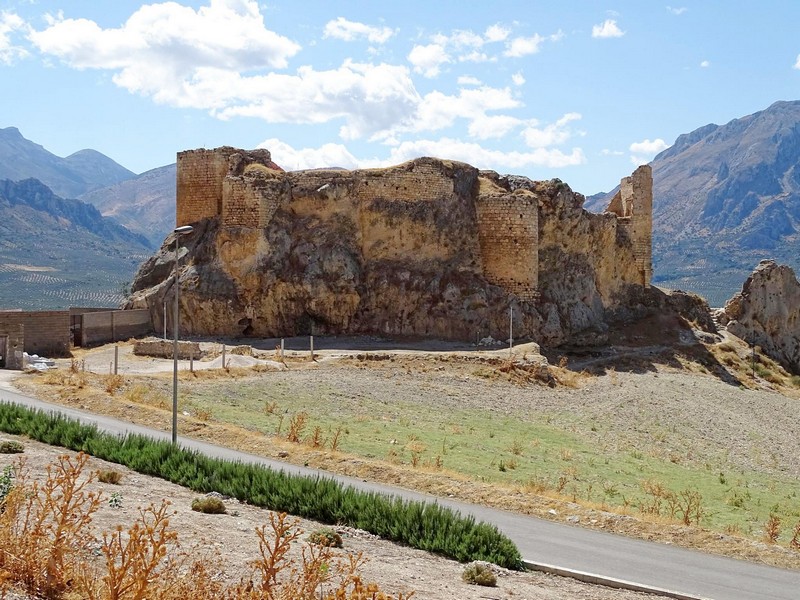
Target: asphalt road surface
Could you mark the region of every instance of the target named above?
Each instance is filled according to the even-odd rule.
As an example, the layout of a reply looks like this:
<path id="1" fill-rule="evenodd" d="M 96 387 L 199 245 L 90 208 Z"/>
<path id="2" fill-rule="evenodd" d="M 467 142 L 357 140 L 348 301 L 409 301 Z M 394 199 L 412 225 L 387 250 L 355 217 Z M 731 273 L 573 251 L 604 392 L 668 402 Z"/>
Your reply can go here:
<path id="1" fill-rule="evenodd" d="M 495 525 L 516 543 L 525 560 L 639 584 L 705 599 L 720 600 L 798 600 L 800 596 L 800 572 L 774 568 L 694 551 L 561 524 L 536 518 L 432 496 L 394 487 L 331 474 L 326 472 L 292 465 L 181 437 L 180 444 L 208 455 L 230 460 L 263 464 L 270 468 L 303 475 L 332 478 L 359 489 L 384 493 L 409 499 L 436 502 Z M 139 433 L 158 439 L 169 439 L 169 434 L 114 419 L 44 402 L 6 390 L 0 390 L 0 400 L 58 412 L 83 422 L 96 424 L 99 429 L 113 433 Z"/>

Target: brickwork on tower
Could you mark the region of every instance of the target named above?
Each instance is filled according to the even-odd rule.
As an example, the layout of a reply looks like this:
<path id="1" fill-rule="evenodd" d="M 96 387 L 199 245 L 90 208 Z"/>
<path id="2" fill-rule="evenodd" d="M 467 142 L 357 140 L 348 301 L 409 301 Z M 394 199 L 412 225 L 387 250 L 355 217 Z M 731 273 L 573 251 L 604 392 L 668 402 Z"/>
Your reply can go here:
<path id="1" fill-rule="evenodd" d="M 641 284 L 649 289 L 652 276 L 652 208 L 653 204 L 652 187 L 652 168 L 648 165 L 641 165 L 631 176 L 623 178 L 620 183 L 620 188 L 608 206 L 607 211 L 616 214 L 618 218 L 618 227 L 626 232 L 631 241 L 635 258 L 641 277 Z"/>
<path id="2" fill-rule="evenodd" d="M 229 153 L 222 149 L 213 150 L 199 149 L 177 153 L 177 181 L 176 226 L 188 225 L 205 218 L 212 218 L 222 213 L 223 181 L 228 171 L 228 163 Z"/>
<path id="3" fill-rule="evenodd" d="M 538 275 L 538 199 L 534 194 L 520 190 L 515 193 L 496 196 L 480 196 L 476 204 L 479 236 L 484 275 L 488 281 L 501 287 L 527 301 L 533 301 L 537 299 Z"/>

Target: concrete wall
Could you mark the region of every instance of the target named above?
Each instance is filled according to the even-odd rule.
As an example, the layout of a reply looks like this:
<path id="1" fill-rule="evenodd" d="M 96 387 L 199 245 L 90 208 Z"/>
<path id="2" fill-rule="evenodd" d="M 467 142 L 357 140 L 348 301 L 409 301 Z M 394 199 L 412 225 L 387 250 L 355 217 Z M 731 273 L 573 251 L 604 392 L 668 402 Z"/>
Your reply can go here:
<path id="1" fill-rule="evenodd" d="M 149 311 L 142 309 L 137 310 L 124 310 L 86 313 L 82 315 L 81 336 L 80 345 L 85 347 L 123 340 L 148 335 L 153 332 Z"/>
<path id="2" fill-rule="evenodd" d="M 22 369 L 22 355 L 24 347 L 24 326 L 21 319 L 13 317 L 15 313 L 4 312 L 0 314 L 0 336 L 6 338 L 6 345 L 4 352 L 3 360 L 5 369 Z"/>
<path id="3" fill-rule="evenodd" d="M 62 311 L 0 311 L 3 327 L 13 330 L 20 323 L 24 328 L 24 351 L 29 353 L 52 358 L 70 356 L 70 314 L 68 310 Z M 5 334 L 1 328 L 0 334 Z"/>

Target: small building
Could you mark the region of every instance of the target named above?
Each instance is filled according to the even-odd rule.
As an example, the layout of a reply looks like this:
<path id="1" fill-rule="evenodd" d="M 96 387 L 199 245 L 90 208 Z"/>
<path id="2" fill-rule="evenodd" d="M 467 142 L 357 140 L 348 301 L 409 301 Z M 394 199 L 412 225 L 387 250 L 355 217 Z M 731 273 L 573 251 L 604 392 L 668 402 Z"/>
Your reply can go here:
<path id="1" fill-rule="evenodd" d="M 72 346 L 90 346 L 148 335 L 153 331 L 148 310 L 120 310 L 105 308 L 73 308 L 68 310 L 42 311 L 30 311 L 12 310 L 0 311 L 0 369 L 23 369 L 23 352 L 50 358 L 70 357 Z"/>

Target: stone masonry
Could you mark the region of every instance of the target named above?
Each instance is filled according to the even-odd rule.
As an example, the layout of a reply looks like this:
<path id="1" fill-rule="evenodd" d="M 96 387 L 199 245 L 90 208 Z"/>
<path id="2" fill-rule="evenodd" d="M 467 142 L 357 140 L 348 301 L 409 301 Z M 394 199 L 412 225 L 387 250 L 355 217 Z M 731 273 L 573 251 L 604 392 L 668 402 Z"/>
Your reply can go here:
<path id="1" fill-rule="evenodd" d="M 178 153 L 177 226 L 220 215 L 223 226 L 265 228 L 278 207 L 283 204 L 304 199 L 336 201 L 345 192 L 364 208 L 377 198 L 390 198 L 399 203 L 430 203 L 454 193 L 453 181 L 429 162 L 417 162 L 412 169 L 379 169 L 348 172 L 323 170 L 298 173 L 285 173 L 273 163 L 267 150 L 245 151 L 225 147 L 214 150 L 194 150 Z M 486 279 L 527 301 L 534 301 L 538 295 L 538 199 L 528 190 L 518 189 L 510 193 L 484 180 L 477 195 L 475 206 L 483 271 Z M 652 174 L 650 166 L 642 165 L 631 176 L 622 179 L 619 191 L 606 209 L 617 216 L 618 229 L 631 240 L 642 286 L 649 287 L 652 275 Z M 413 244 L 405 243 L 402 251 L 414 251 Z"/>
<path id="2" fill-rule="evenodd" d="M 652 179 L 649 167 L 641 167 L 621 184 L 621 188 L 604 215 L 591 214 L 582 209 L 584 198 L 558 180 L 541 182 L 479 170 L 465 163 L 423 157 L 390 168 L 358 170 L 324 169 L 284 173 L 266 150 L 248 151 L 225 147 L 214 150 L 192 150 L 178 153 L 177 225 L 195 225 L 195 232 L 182 238 L 181 291 L 181 327 L 187 334 L 294 335 L 309 333 L 401 335 L 458 339 L 505 335 L 511 313 L 516 335 L 559 344 L 574 338 L 577 331 L 589 332 L 585 339 L 601 337 L 607 315 L 632 314 L 642 303 L 651 278 Z M 147 308 L 159 330 L 163 302 L 173 296 L 174 236 L 168 237 L 159 253 L 139 269 L 128 308 Z"/>
<path id="3" fill-rule="evenodd" d="M 619 190 L 608 206 L 607 211 L 617 215 L 619 226 L 628 236 L 632 243 L 637 265 L 641 274 L 641 282 L 644 287 L 649 287 L 652 275 L 652 208 L 653 204 L 652 185 L 652 171 L 650 165 L 642 165 L 636 169 L 632 176 L 621 179 Z"/>

